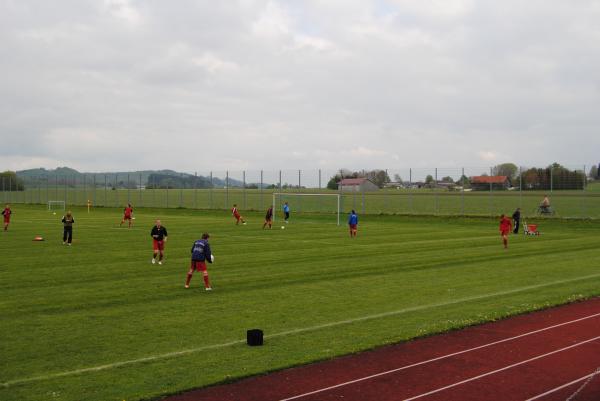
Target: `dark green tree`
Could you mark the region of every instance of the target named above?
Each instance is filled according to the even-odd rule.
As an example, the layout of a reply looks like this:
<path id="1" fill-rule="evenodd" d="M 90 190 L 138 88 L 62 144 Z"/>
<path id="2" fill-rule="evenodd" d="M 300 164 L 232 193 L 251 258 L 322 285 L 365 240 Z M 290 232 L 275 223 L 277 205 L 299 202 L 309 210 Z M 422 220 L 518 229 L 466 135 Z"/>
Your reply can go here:
<path id="1" fill-rule="evenodd" d="M 22 179 L 17 176 L 15 172 L 11 171 L 7 171 L 0 173 L 0 188 L 5 191 L 24 191 L 25 187 Z"/>

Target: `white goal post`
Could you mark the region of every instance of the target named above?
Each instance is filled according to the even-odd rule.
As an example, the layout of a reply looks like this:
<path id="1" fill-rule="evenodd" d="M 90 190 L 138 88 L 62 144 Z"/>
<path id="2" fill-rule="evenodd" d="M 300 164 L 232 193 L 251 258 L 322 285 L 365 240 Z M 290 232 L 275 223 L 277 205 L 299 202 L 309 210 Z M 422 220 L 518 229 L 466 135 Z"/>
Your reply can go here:
<path id="1" fill-rule="evenodd" d="M 303 193 L 285 192 L 283 193 L 273 193 L 273 198 L 272 203 L 273 209 L 273 222 L 275 222 L 275 217 L 278 211 L 277 209 L 279 205 L 278 205 L 276 201 L 278 197 L 292 197 L 296 196 L 317 197 L 321 196 L 322 197 L 336 197 L 336 203 L 337 211 L 336 209 L 337 221 L 337 225 L 340 226 L 340 194 L 336 193 L 337 194 L 312 193 Z"/>
<path id="2" fill-rule="evenodd" d="M 65 201 L 49 200 L 48 201 L 48 211 L 57 210 L 62 210 L 64 211 L 66 207 L 65 205 Z"/>

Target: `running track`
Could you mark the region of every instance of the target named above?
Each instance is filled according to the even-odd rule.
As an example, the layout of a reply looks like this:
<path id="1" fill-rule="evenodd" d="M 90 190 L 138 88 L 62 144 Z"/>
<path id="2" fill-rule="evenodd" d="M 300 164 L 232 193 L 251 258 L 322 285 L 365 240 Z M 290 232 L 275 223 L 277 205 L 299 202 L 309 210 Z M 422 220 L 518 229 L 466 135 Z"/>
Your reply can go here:
<path id="1" fill-rule="evenodd" d="M 600 366 L 600 297 L 589 301 L 575 303 L 445 334 L 380 348 L 375 350 L 247 379 L 231 384 L 202 389 L 167 398 L 168 401 L 259 401 L 282 400 L 320 401 L 337 400 L 353 401 L 430 400 L 566 400 L 585 384 L 571 401 L 600 400 L 600 373 L 593 375 Z M 264 349 L 268 353 L 268 342 Z"/>

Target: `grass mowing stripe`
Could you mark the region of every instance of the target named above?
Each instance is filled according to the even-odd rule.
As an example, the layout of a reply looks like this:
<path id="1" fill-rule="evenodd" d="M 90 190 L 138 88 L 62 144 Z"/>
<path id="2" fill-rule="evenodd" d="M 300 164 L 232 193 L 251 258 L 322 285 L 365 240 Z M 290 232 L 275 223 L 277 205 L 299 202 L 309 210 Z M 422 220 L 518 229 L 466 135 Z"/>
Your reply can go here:
<path id="1" fill-rule="evenodd" d="M 332 327 L 360 322 L 368 320 L 383 318 L 396 315 L 473 301 L 505 295 L 562 284 L 594 278 L 600 277 L 600 273 L 565 280 L 561 280 L 540 284 L 527 286 L 514 289 L 458 299 L 453 301 L 423 305 L 392 311 L 339 321 L 308 327 L 289 330 L 264 336 L 266 338 L 273 338 L 309 332 Z M 34 377 L 13 380 L 1 384 L 1 386 L 6 388 L 14 385 L 37 381 L 50 379 L 115 368 L 128 365 L 175 357 L 207 350 L 227 347 L 244 343 L 245 340 L 235 340 L 226 343 L 216 344 L 156 355 L 92 367 Z"/>

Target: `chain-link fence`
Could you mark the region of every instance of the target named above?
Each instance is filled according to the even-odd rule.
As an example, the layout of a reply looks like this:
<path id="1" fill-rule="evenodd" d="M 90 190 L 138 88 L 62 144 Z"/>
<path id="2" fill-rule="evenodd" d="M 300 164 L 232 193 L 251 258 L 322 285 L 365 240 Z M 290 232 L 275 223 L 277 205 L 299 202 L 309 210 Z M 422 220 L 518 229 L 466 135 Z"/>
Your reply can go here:
<path id="1" fill-rule="evenodd" d="M 169 172 L 109 173 L 29 174 L 25 172 L 16 175 L 4 173 L 0 179 L 0 201 L 6 203 L 46 204 L 53 201 L 63 202 L 68 206 L 122 207 L 128 203 L 140 207 L 210 209 L 230 209 L 234 203 L 242 210 L 265 210 L 272 201 L 274 192 L 286 194 L 286 199 L 295 212 L 333 213 L 338 209 L 330 197 L 314 197 L 292 196 L 298 193 L 340 193 L 342 213 L 353 209 L 362 214 L 466 215 L 483 216 L 511 214 L 518 206 L 525 217 L 538 214 L 568 218 L 600 218 L 600 179 L 590 176 L 590 171 L 584 166 L 576 167 L 552 166 L 547 168 L 522 167 L 510 174 L 501 175 L 493 168 L 412 168 L 363 171 L 329 170 L 276 170 L 214 171 L 187 173 Z M 548 207 L 540 208 L 546 196 Z"/>

